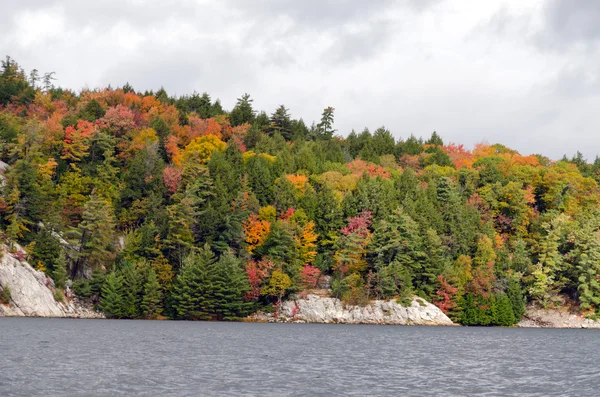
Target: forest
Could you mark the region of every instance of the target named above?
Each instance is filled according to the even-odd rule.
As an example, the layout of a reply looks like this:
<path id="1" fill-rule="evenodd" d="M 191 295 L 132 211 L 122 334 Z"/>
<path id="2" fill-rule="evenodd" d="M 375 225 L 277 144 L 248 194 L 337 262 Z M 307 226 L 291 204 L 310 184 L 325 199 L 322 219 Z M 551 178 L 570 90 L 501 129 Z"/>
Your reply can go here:
<path id="1" fill-rule="evenodd" d="M 0 236 L 3 246 L 52 278 L 60 300 L 68 289 L 114 318 L 167 318 L 193 320 L 237 320 L 257 310 L 275 311 L 284 299 L 327 285 L 330 294 L 351 305 L 363 305 L 374 299 L 395 299 L 404 303 L 416 295 L 434 303 L 453 320 L 464 325 L 513 325 L 522 318 L 527 302 L 547 307 L 568 304 L 592 318 L 600 314 L 600 159 L 590 163 L 581 154 L 555 161 L 540 154 L 525 156 L 501 144 L 479 144 L 470 150 L 459 144 L 445 143 L 435 131 L 425 139 L 410 135 L 397 140 L 388 129 L 336 132 L 333 107 L 326 107 L 316 124 L 293 118 L 283 104 L 271 113 L 255 110 L 252 97 L 244 93 L 229 112 L 206 93 L 172 97 L 163 88 L 155 92 L 139 92 L 129 85 L 76 92 L 54 86 L 54 73 L 26 72 L 8 56 L 0 67 L 0 157 L 3 173 L 0 189 Z"/>

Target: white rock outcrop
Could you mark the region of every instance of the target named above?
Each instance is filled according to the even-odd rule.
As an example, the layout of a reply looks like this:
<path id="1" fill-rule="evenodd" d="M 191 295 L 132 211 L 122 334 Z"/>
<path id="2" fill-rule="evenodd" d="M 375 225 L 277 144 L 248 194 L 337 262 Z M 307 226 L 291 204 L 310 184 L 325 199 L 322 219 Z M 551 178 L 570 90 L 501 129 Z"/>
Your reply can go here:
<path id="1" fill-rule="evenodd" d="M 529 305 L 522 320 L 516 326 L 526 328 L 600 328 L 600 321 L 589 319 L 577 312 L 569 311 L 567 307 L 563 306 L 556 308 L 544 308 L 534 305 Z"/>
<path id="2" fill-rule="evenodd" d="M 277 317 L 277 321 L 289 321 L 315 323 L 375 324 L 416 325 L 454 325 L 452 321 L 436 306 L 418 297 L 414 297 L 410 305 L 404 306 L 394 300 L 390 301 L 376 300 L 365 306 L 346 306 L 339 299 L 319 296 L 310 294 L 304 299 L 288 300 L 282 304 Z"/>
<path id="3" fill-rule="evenodd" d="M 103 318 L 102 314 L 77 304 L 75 300 L 65 300 L 65 302 L 57 302 L 54 297 L 54 285 L 51 279 L 42 272 L 36 270 L 25 261 L 20 261 L 3 247 L 0 248 L 0 286 L 2 290 L 8 287 L 11 295 L 10 304 L 0 304 L 0 316 L 47 317 Z"/>

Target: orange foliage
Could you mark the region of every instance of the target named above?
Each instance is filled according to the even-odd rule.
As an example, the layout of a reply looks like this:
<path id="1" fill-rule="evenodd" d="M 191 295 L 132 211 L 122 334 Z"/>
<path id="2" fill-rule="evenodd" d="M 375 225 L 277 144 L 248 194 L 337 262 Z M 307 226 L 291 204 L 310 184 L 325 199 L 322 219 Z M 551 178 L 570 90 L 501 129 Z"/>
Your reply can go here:
<path id="1" fill-rule="evenodd" d="M 375 164 L 359 159 L 356 159 L 351 162 L 346 164 L 347 168 L 354 174 L 363 175 L 366 171 L 371 177 L 375 177 L 379 176 L 388 180 L 391 176 L 390 172 L 384 168 Z"/>
<path id="2" fill-rule="evenodd" d="M 244 232 L 245 238 L 247 245 L 246 249 L 248 253 L 252 254 L 254 250 L 258 247 L 263 244 L 270 232 L 271 224 L 269 221 L 259 219 L 259 216 L 255 214 L 251 214 L 247 220 L 242 223 Z"/>
<path id="3" fill-rule="evenodd" d="M 123 104 L 128 107 L 131 108 L 141 108 L 142 98 L 136 94 L 132 92 L 129 92 L 125 94 L 125 95 Z"/>
<path id="4" fill-rule="evenodd" d="M 181 166 L 181 154 L 180 149 L 178 145 L 179 141 L 179 137 L 171 135 L 166 138 L 164 145 L 166 151 L 172 162 L 176 165 Z"/>
<path id="5" fill-rule="evenodd" d="M 463 144 L 457 145 L 453 143 L 441 147 L 450 158 L 454 165 L 457 170 L 463 167 L 471 168 L 474 161 L 474 157 L 472 152 L 465 149 Z"/>
<path id="6" fill-rule="evenodd" d="M 300 192 L 304 192 L 306 187 L 308 183 L 308 178 L 304 175 L 287 174 L 286 177 L 289 181 L 295 188 L 296 189 L 302 191 Z"/>

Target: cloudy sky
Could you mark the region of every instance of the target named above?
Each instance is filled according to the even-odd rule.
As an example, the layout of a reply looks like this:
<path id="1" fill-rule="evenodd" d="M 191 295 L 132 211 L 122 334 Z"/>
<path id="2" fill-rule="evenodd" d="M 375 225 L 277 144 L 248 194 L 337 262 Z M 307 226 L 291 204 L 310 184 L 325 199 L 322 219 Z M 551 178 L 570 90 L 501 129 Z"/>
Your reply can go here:
<path id="1" fill-rule="evenodd" d="M 323 108 L 330 105 L 336 108 L 336 126 L 340 134 L 385 126 L 397 137 L 428 136 L 435 130 L 446 140 L 471 146 L 477 142 L 502 143 L 525 154 L 540 153 L 556 158 L 579 151 L 592 160 L 600 150 L 600 1 L 594 0 L 140 0 L 24 0 L 4 2 L 0 16 L 0 55 L 12 55 L 26 70 L 55 71 L 61 86 L 75 89 L 130 84 L 137 90 L 164 88 L 175 95 L 206 91 L 230 110 L 239 96 L 247 91 L 255 100 L 255 107 L 270 113 L 280 104 L 286 104 L 294 118 L 303 118 L 308 124 L 319 119 Z"/>

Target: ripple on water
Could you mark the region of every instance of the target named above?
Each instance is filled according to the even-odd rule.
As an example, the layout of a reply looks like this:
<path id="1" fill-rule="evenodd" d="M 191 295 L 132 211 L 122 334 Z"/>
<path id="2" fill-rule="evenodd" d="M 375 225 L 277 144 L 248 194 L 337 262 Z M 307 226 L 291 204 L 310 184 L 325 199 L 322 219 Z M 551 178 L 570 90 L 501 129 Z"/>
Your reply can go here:
<path id="1" fill-rule="evenodd" d="M 589 396 L 598 395 L 600 384 L 599 352 L 600 334 L 597 330 L 572 330 L 346 325 L 175 322 L 1 318 L 0 323 L 0 396 L 235 396 L 433 396 Z"/>

